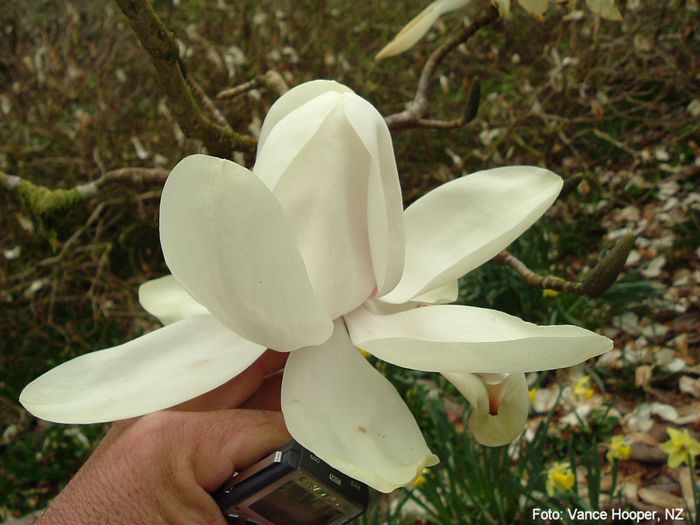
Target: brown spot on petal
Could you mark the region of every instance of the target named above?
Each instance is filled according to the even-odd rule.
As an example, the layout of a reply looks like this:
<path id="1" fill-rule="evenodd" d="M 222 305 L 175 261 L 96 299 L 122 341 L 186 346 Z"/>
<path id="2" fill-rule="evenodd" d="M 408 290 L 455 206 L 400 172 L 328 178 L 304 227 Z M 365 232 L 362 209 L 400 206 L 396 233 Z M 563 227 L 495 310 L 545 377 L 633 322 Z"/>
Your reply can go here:
<path id="1" fill-rule="evenodd" d="M 367 433 L 367 429 L 363 426 L 359 426 L 358 425 L 357 430 L 362 433 Z"/>

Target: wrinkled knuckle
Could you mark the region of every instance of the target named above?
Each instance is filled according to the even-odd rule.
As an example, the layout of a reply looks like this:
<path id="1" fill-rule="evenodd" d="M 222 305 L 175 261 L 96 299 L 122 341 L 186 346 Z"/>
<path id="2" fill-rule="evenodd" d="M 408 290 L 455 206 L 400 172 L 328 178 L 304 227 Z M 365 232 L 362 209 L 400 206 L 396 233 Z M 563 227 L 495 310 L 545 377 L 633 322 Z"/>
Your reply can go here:
<path id="1" fill-rule="evenodd" d="M 231 439 L 232 435 L 237 434 L 247 435 L 253 429 L 260 426 L 269 424 L 269 418 L 258 411 L 248 410 L 238 410 L 232 409 L 221 413 L 223 428 L 228 430 L 222 433 L 221 428 L 216 428 L 210 427 L 203 430 L 198 436 L 200 440 L 205 442 L 209 446 L 214 446 L 223 449 Z"/>

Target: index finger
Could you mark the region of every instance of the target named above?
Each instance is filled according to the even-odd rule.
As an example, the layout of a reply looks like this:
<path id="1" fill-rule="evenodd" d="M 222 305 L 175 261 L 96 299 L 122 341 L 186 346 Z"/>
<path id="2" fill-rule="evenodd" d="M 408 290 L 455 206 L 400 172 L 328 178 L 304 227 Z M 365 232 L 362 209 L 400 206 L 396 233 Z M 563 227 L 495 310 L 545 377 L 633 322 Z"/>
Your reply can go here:
<path id="1" fill-rule="evenodd" d="M 195 398 L 175 406 L 170 409 L 184 411 L 202 411 L 215 410 L 238 407 L 257 392 L 263 384 L 266 376 L 282 369 L 289 354 L 267 349 L 267 351 L 242 373 L 216 388 Z"/>

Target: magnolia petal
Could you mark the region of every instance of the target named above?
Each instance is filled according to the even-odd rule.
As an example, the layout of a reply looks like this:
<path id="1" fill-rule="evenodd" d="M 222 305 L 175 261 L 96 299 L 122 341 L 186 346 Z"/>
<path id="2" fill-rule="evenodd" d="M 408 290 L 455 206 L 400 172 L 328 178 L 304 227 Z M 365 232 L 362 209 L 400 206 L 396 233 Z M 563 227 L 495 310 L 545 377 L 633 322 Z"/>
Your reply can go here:
<path id="1" fill-rule="evenodd" d="M 324 94 L 329 92 L 340 93 L 354 93 L 351 89 L 337 82 L 329 80 L 315 80 L 303 83 L 291 89 L 282 95 L 270 108 L 263 122 L 258 140 L 258 154 L 260 154 L 270 132 L 279 121 L 290 113 L 311 100 Z"/>
<path id="2" fill-rule="evenodd" d="M 370 103 L 358 96 L 346 96 L 344 100 L 344 110 L 347 118 L 370 155 L 370 169 L 368 185 L 368 221 L 369 243 L 377 289 L 376 295 L 382 295 L 394 288 L 399 281 L 403 272 L 404 254 L 403 203 L 391 136 L 383 117 Z"/>
<path id="3" fill-rule="evenodd" d="M 162 277 L 148 281 L 139 287 L 138 294 L 140 304 L 146 311 L 160 320 L 163 325 L 167 325 L 185 318 L 209 313 L 205 307 L 193 299 L 190 295 L 172 275 Z"/>
<path id="4" fill-rule="evenodd" d="M 412 309 L 429 304 L 447 304 L 455 302 L 458 298 L 459 292 L 459 281 L 452 281 L 438 288 L 426 292 L 412 301 L 397 304 L 384 302 L 380 299 L 367 300 L 362 306 L 374 314 L 383 315 L 396 313 Z"/>
<path id="5" fill-rule="evenodd" d="M 316 297 L 282 209 L 263 183 L 244 168 L 232 162 L 204 155 L 194 155 L 184 159 L 173 169 L 163 189 L 160 211 L 160 237 L 165 260 L 172 273 L 195 300 L 203 305 L 226 326 L 246 339 L 280 351 L 287 351 L 325 341 L 332 334 L 332 322 Z"/>
<path id="6" fill-rule="evenodd" d="M 423 37 L 442 14 L 459 8 L 467 4 L 471 0 L 437 0 L 432 3 L 414 18 L 381 50 L 376 54 L 375 59 L 379 60 L 400 54 L 413 46 Z"/>
<path id="7" fill-rule="evenodd" d="M 78 424 L 104 422 L 139 416 L 181 403 L 213 389 L 239 374 L 249 366 L 267 349 L 263 346 L 249 342 L 232 332 L 209 314 L 186 318 L 121 345 L 83 355 L 56 367 L 28 384 L 20 395 L 20 401 L 26 409 L 39 418 L 60 423 Z"/>
<path id="8" fill-rule="evenodd" d="M 315 293 L 333 319 L 361 305 L 374 292 L 376 284 L 369 233 L 369 214 L 373 217 L 378 214 L 368 206 L 376 200 L 367 193 L 382 191 L 372 168 L 373 158 L 346 115 L 345 102 L 360 98 L 350 93 L 341 94 L 332 91 L 313 99 L 282 118 L 269 133 L 266 143 L 258 157 L 254 171 L 270 188 L 281 205 L 289 221 Z M 358 111 L 372 112 L 371 119 L 377 112 L 367 104 Z M 362 138 L 371 143 L 377 139 L 369 136 Z M 364 120 L 366 116 L 356 115 L 356 120 Z M 302 144 L 298 137 L 303 137 L 306 142 Z"/>
<path id="9" fill-rule="evenodd" d="M 459 280 L 453 280 L 432 290 L 429 290 L 418 296 L 413 299 L 416 303 L 435 304 L 447 304 L 455 302 L 459 296 Z"/>
<path id="10" fill-rule="evenodd" d="M 383 492 L 389 492 L 400 486 L 409 485 L 420 475 L 424 467 L 436 464 L 439 460 L 429 450 L 411 413 L 391 383 L 372 367 L 369 363 L 351 343 L 342 321 L 336 321 L 334 334 L 327 342 L 319 346 L 301 349 L 291 354 L 285 368 L 282 386 L 282 409 L 287 427 L 295 440 L 338 470 Z"/>
<path id="11" fill-rule="evenodd" d="M 563 182 L 559 176 L 547 170 L 534 167 L 516 166 L 481 171 L 446 183 L 417 200 L 405 210 L 406 257 L 403 276 L 397 287 L 382 298 L 385 302 L 402 303 L 460 277 L 492 258 L 529 228 L 552 204 L 561 190 Z"/>
<path id="12" fill-rule="evenodd" d="M 443 374 L 468 400 L 473 407 L 473 411 L 468 422 L 468 426 L 477 441 L 483 445 L 492 446 L 499 446 L 509 444 L 522 433 L 527 420 L 528 408 L 528 389 L 525 375 L 521 373 L 510 374 L 499 386 L 504 389 L 496 415 L 490 415 L 488 385 L 477 374 L 447 372 Z"/>
<path id="13" fill-rule="evenodd" d="M 265 127 L 265 123 L 271 118 L 266 117 L 263 125 L 266 131 L 264 146 L 259 141 L 255 165 L 253 171 L 257 177 L 261 179 L 270 190 L 274 191 L 285 171 L 307 146 L 313 137 L 320 133 L 320 129 L 330 114 L 339 106 L 340 94 L 336 90 L 330 89 L 295 108 L 276 122 L 273 127 Z M 270 120 L 275 121 L 274 114 Z"/>
<path id="14" fill-rule="evenodd" d="M 381 359 L 403 367 L 426 371 L 443 372 L 503 373 L 538 371 L 572 366 L 611 349 L 613 345 L 610 339 L 579 327 L 569 325 L 539 326 L 496 310 L 456 305 L 437 305 L 423 307 L 387 315 L 377 315 L 364 308 L 360 308 L 344 317 L 353 343 Z"/>
<path id="15" fill-rule="evenodd" d="M 586 0 L 587 7 L 594 13 L 605 19 L 612 21 L 622 21 L 622 16 L 616 6 L 614 0 Z"/>
<path id="16" fill-rule="evenodd" d="M 380 315 L 392 314 L 416 308 L 423 303 L 409 302 L 400 304 L 386 303 L 378 299 L 366 301 L 361 307 L 364 308 L 375 314 Z"/>
<path id="17" fill-rule="evenodd" d="M 549 4 L 549 0 L 519 0 L 520 5 L 527 11 L 530 15 L 539 20 L 544 20 L 544 16 L 548 9 Z"/>

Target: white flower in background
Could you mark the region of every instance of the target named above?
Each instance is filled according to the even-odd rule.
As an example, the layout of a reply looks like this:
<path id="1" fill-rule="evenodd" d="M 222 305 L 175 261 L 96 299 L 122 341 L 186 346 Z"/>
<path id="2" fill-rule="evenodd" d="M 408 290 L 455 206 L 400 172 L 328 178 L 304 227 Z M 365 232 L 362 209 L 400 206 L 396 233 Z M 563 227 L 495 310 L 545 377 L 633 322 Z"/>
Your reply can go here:
<path id="1" fill-rule="evenodd" d="M 464 7 L 473 0 L 435 0 L 414 18 L 383 48 L 376 54 L 375 59 L 379 60 L 401 54 L 415 45 L 430 29 L 433 25 L 443 14 Z M 608 20 L 615 21 L 621 21 L 622 17 L 613 0 L 586 0 L 587 7 L 594 13 Z M 549 6 L 549 0 L 518 0 L 519 5 L 532 16 L 543 21 Z M 510 18 L 511 0 L 491 0 L 491 4 L 497 8 L 501 17 L 505 19 Z"/>
<path id="2" fill-rule="evenodd" d="M 615 0 L 586 0 L 587 7 L 594 13 L 605 19 L 612 21 L 622 21 L 622 16 L 617 8 L 615 4 Z"/>
<path id="3" fill-rule="evenodd" d="M 549 0 L 519 0 L 520 5 L 532 16 L 540 20 L 543 20 L 549 6 Z"/>
<path id="4" fill-rule="evenodd" d="M 36 417 L 66 423 L 102 422 L 137 416 L 176 405 L 217 387 L 245 370 L 268 348 L 290 353 L 283 376 L 282 407 L 288 428 L 296 440 L 339 470 L 384 492 L 409 484 L 427 467 L 436 463 L 409 411 L 392 385 L 361 356 L 358 347 L 399 366 L 443 373 L 476 407 L 469 425 L 480 442 L 506 444 L 522 431 L 528 407 L 524 372 L 570 366 L 611 349 L 611 340 L 575 326 L 538 326 L 497 311 L 464 306 L 429 304 L 456 300 L 458 278 L 496 255 L 532 224 L 553 202 L 563 183 L 557 175 L 541 168 L 517 167 L 483 171 L 449 182 L 415 202 L 404 213 L 390 134 L 379 112 L 348 88 L 331 81 L 313 81 L 290 90 L 273 105 L 262 127 L 254 172 L 232 162 L 203 155 L 188 156 L 174 168 L 162 190 L 160 232 L 164 258 L 173 275 L 145 283 L 138 292 L 141 304 L 167 326 L 119 346 L 81 356 L 51 370 L 24 388 L 20 400 Z"/>
<path id="5" fill-rule="evenodd" d="M 450 11 L 458 9 L 468 4 L 471 0 L 436 0 L 430 4 L 404 27 L 389 44 L 386 45 L 374 58 L 378 60 L 400 54 L 415 45 L 430 29 L 435 22 L 444 14 Z"/>

